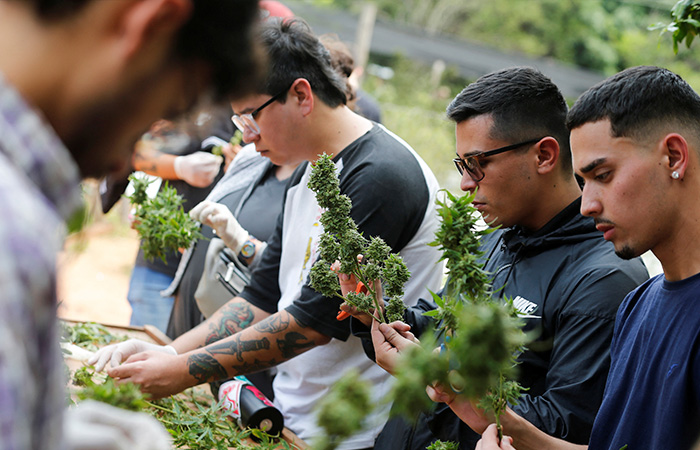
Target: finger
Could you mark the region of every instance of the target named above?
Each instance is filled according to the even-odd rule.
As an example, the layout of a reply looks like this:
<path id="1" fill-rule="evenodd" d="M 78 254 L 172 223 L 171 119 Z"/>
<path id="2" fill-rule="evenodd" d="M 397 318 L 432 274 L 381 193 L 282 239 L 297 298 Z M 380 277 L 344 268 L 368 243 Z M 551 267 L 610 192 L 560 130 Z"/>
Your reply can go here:
<path id="1" fill-rule="evenodd" d="M 405 338 L 391 326 L 381 323 L 383 324 L 379 324 L 379 331 L 383 334 L 385 338 L 392 346 L 396 347 L 399 351 L 403 350 L 412 345 L 417 345 L 411 340 Z"/>
<path id="2" fill-rule="evenodd" d="M 411 330 L 411 326 L 401 321 L 395 321 L 388 324 L 389 326 L 397 331 L 401 332 L 405 332 Z"/>
<path id="3" fill-rule="evenodd" d="M 408 331 L 399 331 L 400 335 L 406 339 L 417 344 L 420 342 L 412 332 Z"/>
<path id="4" fill-rule="evenodd" d="M 343 296 L 350 292 L 354 292 L 357 286 L 357 282 L 354 275 L 350 275 L 341 273 L 338 276 L 341 289 L 341 292 Z"/>
<path id="5" fill-rule="evenodd" d="M 148 359 L 151 352 L 147 351 L 141 351 L 143 352 L 136 353 L 128 357 L 124 362 L 126 364 L 132 363 L 145 360 Z"/>
<path id="6" fill-rule="evenodd" d="M 384 344 L 388 342 L 385 336 L 379 329 L 379 322 L 373 319 L 371 322 L 370 327 L 372 342 L 375 349 Z"/>
<path id="7" fill-rule="evenodd" d="M 199 215 L 201 223 L 210 224 L 212 216 L 217 212 L 217 204 L 212 202 L 208 204 L 201 210 Z"/>
<path id="8" fill-rule="evenodd" d="M 123 354 L 122 351 L 117 348 L 113 352 L 109 361 L 111 367 L 115 367 L 122 363 L 123 358 Z"/>
<path id="9" fill-rule="evenodd" d="M 201 202 L 192 208 L 189 213 L 190 217 L 191 217 L 196 220 L 199 220 L 201 216 L 201 212 L 210 202 L 206 200 Z"/>
<path id="10" fill-rule="evenodd" d="M 435 386 L 430 386 L 430 385 L 426 387 L 426 392 L 432 401 L 439 403 L 443 403 L 450 404 L 454 399 L 454 395 L 448 393 L 441 389 L 439 385 Z"/>
<path id="11" fill-rule="evenodd" d="M 482 438 L 486 439 L 489 442 L 498 443 L 498 431 L 497 426 L 495 423 L 491 423 L 486 429 L 482 435 Z"/>
<path id="12" fill-rule="evenodd" d="M 98 352 L 95 356 L 97 357 L 97 361 L 94 365 L 96 372 L 101 372 L 109 361 L 111 357 L 111 349 L 105 348 Z"/>

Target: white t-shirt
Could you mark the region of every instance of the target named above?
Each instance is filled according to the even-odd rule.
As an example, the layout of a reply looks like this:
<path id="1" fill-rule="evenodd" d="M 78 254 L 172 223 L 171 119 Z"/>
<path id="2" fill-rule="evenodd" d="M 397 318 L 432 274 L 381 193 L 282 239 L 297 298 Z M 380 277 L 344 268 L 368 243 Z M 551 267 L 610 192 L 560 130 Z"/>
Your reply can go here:
<path id="1" fill-rule="evenodd" d="M 242 296 L 254 305 L 272 313 L 285 309 L 299 321 L 333 338 L 328 344 L 316 347 L 279 365 L 274 383 L 275 403 L 285 416 L 285 425 L 306 441 L 320 433 L 313 408 L 317 401 L 325 395 L 331 385 L 350 369 L 356 369 L 373 387 L 377 405 L 391 387 L 392 377 L 366 356 L 359 339 L 350 335 L 349 320 L 339 322 L 335 318 L 341 301 L 323 296 L 307 286 L 309 271 L 318 256 L 318 241 L 324 229 L 320 223 L 321 209 L 316 202 L 315 195 L 306 185 L 312 168 L 306 163 L 293 175 L 286 197 L 283 213 L 259 267 Z M 440 287 L 443 273 L 439 250 L 426 244 L 433 241 L 438 224 L 435 199 L 439 186 L 433 174 L 422 159 L 404 142 L 380 126 L 376 126 L 343 150 L 334 160 L 339 171 L 341 192 L 349 196 L 353 203 L 351 214 L 364 236 L 381 236 L 394 251 L 399 251 L 412 275 L 405 287 L 405 299 L 424 297 L 427 289 L 436 290 Z M 367 428 L 343 442 L 340 450 L 372 447 L 387 418 L 389 405 L 384 405 L 368 417 Z"/>

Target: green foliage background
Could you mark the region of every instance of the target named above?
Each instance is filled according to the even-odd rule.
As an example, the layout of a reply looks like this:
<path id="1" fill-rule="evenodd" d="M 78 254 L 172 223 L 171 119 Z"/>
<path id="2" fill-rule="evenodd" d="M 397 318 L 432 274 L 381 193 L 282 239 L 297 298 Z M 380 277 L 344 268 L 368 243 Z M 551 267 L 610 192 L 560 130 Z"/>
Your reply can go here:
<path id="1" fill-rule="evenodd" d="M 431 33 L 450 35 L 484 44 L 502 51 L 523 53 L 537 58 L 550 58 L 610 75 L 630 66 L 651 64 L 665 67 L 679 74 L 696 89 L 700 90 L 700 51 L 697 46 L 689 48 L 680 45 L 678 55 L 674 54 L 671 33 L 648 30 L 651 25 L 670 22 L 674 0 L 493 0 L 486 2 L 478 0 L 374 0 L 378 7 L 378 17 L 420 27 Z M 381 103 L 385 125 L 412 145 L 433 169 L 442 186 L 454 192 L 459 191 L 459 177 L 451 161 L 454 156 L 454 126 L 443 117 L 446 105 L 470 80 L 460 79 L 450 67 L 436 86 L 430 78 L 430 67 L 413 62 L 400 55 L 386 56 L 372 54 L 369 62 L 391 67 L 394 71 L 394 78 L 385 81 L 367 74 L 362 87 Z M 359 13 L 363 2 L 347 0 L 311 0 L 321 6 L 346 9 Z"/>

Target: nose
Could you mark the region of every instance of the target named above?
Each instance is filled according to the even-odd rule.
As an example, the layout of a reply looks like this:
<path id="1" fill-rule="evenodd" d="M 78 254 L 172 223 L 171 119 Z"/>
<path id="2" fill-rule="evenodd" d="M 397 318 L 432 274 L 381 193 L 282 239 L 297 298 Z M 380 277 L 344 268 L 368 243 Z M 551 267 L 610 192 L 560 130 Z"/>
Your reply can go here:
<path id="1" fill-rule="evenodd" d="M 255 142 L 259 139 L 260 135 L 260 134 L 251 129 L 251 127 L 247 126 L 245 126 L 243 131 L 242 134 L 242 140 L 247 143 L 251 143 Z"/>
<path id="2" fill-rule="evenodd" d="M 602 212 L 602 205 L 596 191 L 591 187 L 587 185 L 584 185 L 582 194 L 581 207 L 581 214 L 585 216 L 595 217 L 600 215 Z"/>
<path id="3" fill-rule="evenodd" d="M 478 182 L 475 182 L 467 171 L 464 171 L 461 178 L 460 187 L 463 191 L 472 193 L 476 188 L 478 186 Z"/>

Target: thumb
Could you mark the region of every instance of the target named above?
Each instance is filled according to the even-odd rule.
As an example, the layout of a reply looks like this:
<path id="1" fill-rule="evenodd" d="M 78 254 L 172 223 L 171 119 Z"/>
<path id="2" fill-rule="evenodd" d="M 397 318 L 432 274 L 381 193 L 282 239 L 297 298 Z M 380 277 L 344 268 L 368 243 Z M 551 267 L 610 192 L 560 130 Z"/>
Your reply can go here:
<path id="1" fill-rule="evenodd" d="M 382 323 L 378 323 L 378 329 L 387 341 L 394 347 L 398 350 L 401 351 L 407 348 L 412 345 L 414 345 L 412 341 L 401 335 L 396 329 L 391 326 L 387 324 Z"/>

